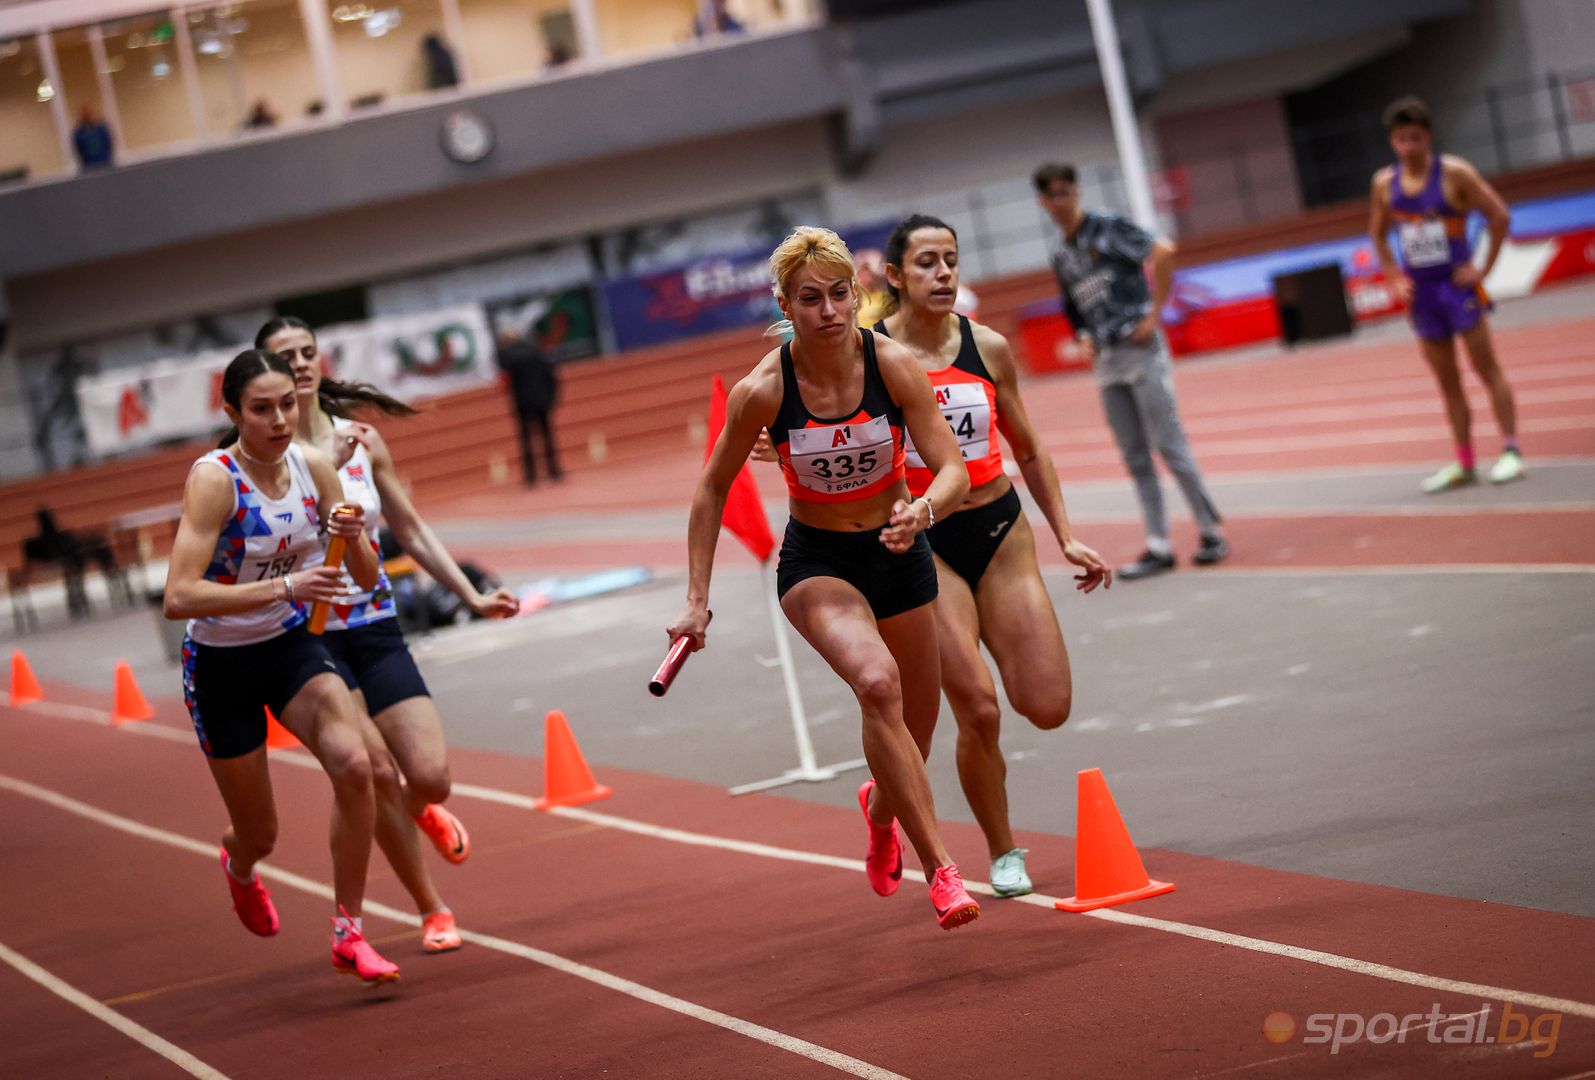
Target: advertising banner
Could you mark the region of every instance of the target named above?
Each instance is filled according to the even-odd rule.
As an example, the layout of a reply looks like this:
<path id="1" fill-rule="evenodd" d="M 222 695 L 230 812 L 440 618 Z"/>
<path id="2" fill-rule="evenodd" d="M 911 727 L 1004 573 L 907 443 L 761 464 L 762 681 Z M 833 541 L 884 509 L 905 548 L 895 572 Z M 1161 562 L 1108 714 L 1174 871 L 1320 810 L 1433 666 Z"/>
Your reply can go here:
<path id="1" fill-rule="evenodd" d="M 474 303 L 423 314 L 381 318 L 358 324 L 327 327 L 316 332 L 326 370 L 336 378 L 369 383 L 404 401 L 417 401 L 495 381 L 493 341 L 483 309 Z M 136 365 L 78 379 L 76 393 L 88 446 L 100 456 L 219 431 L 227 426 L 221 391 L 224 368 L 247 344 L 231 347 Z"/>
<path id="2" fill-rule="evenodd" d="M 704 257 L 679 268 L 608 280 L 603 287 L 607 309 L 619 349 L 626 350 L 739 327 L 774 323 L 782 318 L 771 292 L 767 250 L 746 250 L 740 252 Z M 878 253 L 890 231 L 890 224 L 848 229 L 842 235 L 862 267 L 879 260 Z"/>

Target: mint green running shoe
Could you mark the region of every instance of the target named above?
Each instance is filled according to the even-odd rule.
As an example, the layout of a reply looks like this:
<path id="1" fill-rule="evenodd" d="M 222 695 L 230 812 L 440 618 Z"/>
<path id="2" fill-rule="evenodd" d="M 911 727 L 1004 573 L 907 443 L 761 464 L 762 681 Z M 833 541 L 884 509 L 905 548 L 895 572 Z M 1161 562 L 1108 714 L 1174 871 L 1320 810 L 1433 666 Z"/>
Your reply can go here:
<path id="1" fill-rule="evenodd" d="M 1427 494 L 1435 494 L 1475 484 L 1477 480 L 1474 470 L 1464 468 L 1460 463 L 1452 462 L 1422 482 L 1422 491 Z"/>
<path id="2" fill-rule="evenodd" d="M 1003 854 L 992 862 L 991 875 L 991 884 L 997 897 L 1011 898 L 1028 894 L 1033 891 L 1033 884 L 1026 871 L 1025 860 L 1029 849 L 1015 848 Z"/>

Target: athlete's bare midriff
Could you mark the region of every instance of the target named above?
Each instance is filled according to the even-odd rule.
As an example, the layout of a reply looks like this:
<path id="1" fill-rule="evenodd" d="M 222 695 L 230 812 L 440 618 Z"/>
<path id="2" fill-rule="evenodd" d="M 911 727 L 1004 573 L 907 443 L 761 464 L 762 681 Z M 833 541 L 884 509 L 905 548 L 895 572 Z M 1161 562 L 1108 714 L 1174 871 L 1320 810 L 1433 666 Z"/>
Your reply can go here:
<path id="1" fill-rule="evenodd" d="M 905 481 L 899 480 L 871 496 L 853 501 L 835 502 L 818 502 L 789 498 L 790 516 L 802 524 L 816 528 L 837 531 L 871 531 L 885 527 L 891 518 L 893 505 L 899 500 L 907 503 L 911 498 Z"/>
<path id="2" fill-rule="evenodd" d="M 1008 476 L 1003 474 L 977 487 L 972 487 L 967 497 L 957 508 L 957 510 L 971 510 L 990 504 L 1005 496 L 1014 486 Z"/>

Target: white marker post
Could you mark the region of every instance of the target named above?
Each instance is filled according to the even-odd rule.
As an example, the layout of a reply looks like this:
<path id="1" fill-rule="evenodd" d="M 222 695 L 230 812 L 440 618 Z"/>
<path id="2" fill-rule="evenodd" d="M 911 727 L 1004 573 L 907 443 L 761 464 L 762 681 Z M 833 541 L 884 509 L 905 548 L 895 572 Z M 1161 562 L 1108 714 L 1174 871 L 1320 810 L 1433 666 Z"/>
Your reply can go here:
<path id="1" fill-rule="evenodd" d="M 764 587 L 798 751 L 799 766 L 773 778 L 756 781 L 730 788 L 729 793 L 735 796 L 766 790 L 798 782 L 822 782 L 835 779 L 840 773 L 867 766 L 866 759 L 861 758 L 823 767 L 817 765 L 798 684 L 784 616 L 779 603 L 775 575 L 768 560 L 761 564 L 761 577 Z"/>
<path id="2" fill-rule="evenodd" d="M 1086 0 L 1094 40 L 1133 219 L 1144 228 L 1156 232 L 1158 221 L 1144 156 L 1122 60 L 1120 44 L 1110 0 Z"/>

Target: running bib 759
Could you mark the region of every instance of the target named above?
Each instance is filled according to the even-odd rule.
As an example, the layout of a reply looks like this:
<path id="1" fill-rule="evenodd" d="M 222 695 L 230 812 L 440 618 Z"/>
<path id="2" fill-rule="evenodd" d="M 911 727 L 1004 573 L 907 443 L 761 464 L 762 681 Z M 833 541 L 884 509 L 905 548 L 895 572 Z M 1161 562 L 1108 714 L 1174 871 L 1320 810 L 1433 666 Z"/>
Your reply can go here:
<path id="1" fill-rule="evenodd" d="M 984 385 L 973 382 L 943 384 L 934 388 L 942 413 L 957 438 L 964 462 L 981 460 L 990 453 L 991 410 Z M 911 437 L 904 431 L 906 464 L 912 468 L 924 469 L 928 467 L 914 448 Z"/>
<path id="2" fill-rule="evenodd" d="M 883 476 L 893 463 L 893 439 L 889 418 L 880 416 L 861 423 L 851 423 L 789 430 L 788 460 L 798 483 L 805 488 L 825 494 L 837 494 L 862 488 Z"/>
<path id="3" fill-rule="evenodd" d="M 1416 222 L 1404 222 L 1399 227 L 1398 233 L 1405 263 L 1411 268 L 1425 268 L 1444 265 L 1451 261 L 1451 251 L 1445 224 L 1442 220 L 1435 219 Z"/>

